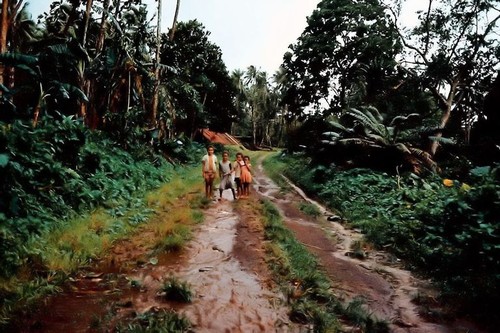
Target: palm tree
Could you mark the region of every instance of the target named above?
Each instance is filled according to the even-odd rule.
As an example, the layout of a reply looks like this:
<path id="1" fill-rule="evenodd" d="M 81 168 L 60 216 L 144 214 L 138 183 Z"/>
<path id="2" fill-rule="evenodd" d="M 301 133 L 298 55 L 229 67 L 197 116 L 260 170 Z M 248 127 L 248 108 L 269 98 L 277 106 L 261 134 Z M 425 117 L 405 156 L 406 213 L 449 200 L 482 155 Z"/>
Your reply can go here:
<path id="1" fill-rule="evenodd" d="M 2 9 L 0 27 L 0 54 L 4 53 L 9 52 L 9 47 L 10 41 L 8 40 L 9 36 L 9 30 L 12 40 L 12 31 L 13 23 L 19 18 L 18 14 L 22 13 L 26 13 L 26 3 L 23 2 L 23 0 L 18 1 L 16 0 L 2 0 Z M 5 68 L 3 64 L 0 64 L 0 84 L 4 85 L 5 79 Z M 10 87 L 13 87 L 13 72 L 8 70 L 8 75 L 11 77 L 8 83 Z M 11 44 L 11 50 L 13 47 Z"/>
<path id="2" fill-rule="evenodd" d="M 84 29 L 83 34 L 82 41 L 82 45 L 85 46 L 86 44 L 87 34 L 89 23 L 91 11 L 93 0 L 87 0 L 85 15 Z"/>
<path id="3" fill-rule="evenodd" d="M 363 107 L 346 109 L 341 119 L 332 119 L 328 122 L 333 130 L 322 134 L 324 138 L 321 143 L 325 149 L 332 148 L 336 149 L 335 153 L 330 155 L 340 159 L 356 159 L 356 155 L 369 163 L 382 163 L 396 168 L 402 165 L 406 166 L 414 173 L 420 173 L 425 169 L 435 172 L 440 170 L 431 155 L 413 144 L 409 132 L 403 134 L 404 130 L 414 129 L 418 127 L 420 120 L 420 115 L 415 113 L 404 116 L 395 116 L 387 126 L 382 116 L 375 107 Z"/>
<path id="4" fill-rule="evenodd" d="M 269 105 L 269 94 L 267 73 L 257 70 L 255 66 L 252 65 L 248 67 L 245 78 L 247 78 L 245 82 L 248 87 L 247 94 L 247 98 L 249 102 L 252 126 L 252 132 L 253 144 L 256 145 L 257 139 L 258 122 L 262 117 Z"/>
<path id="5" fill-rule="evenodd" d="M 7 51 L 7 39 L 8 31 L 10 24 L 10 19 L 8 14 L 9 10 L 9 0 L 3 0 L 2 2 L 1 23 L 0 30 L 1 28 L 0 35 L 0 53 L 6 53 Z M 3 84 L 3 67 L 4 66 L 0 67 L 0 84 Z"/>
<path id="6" fill-rule="evenodd" d="M 174 16 L 172 26 L 169 37 L 169 39 L 171 42 L 174 38 L 175 33 L 177 26 L 177 20 L 179 12 L 180 6 L 180 0 L 177 0 L 176 3 L 176 7 Z"/>
<path id="7" fill-rule="evenodd" d="M 244 105 L 246 101 L 246 90 L 245 85 L 243 79 L 245 74 L 246 73 L 242 70 L 237 69 L 232 72 L 231 77 L 233 84 L 236 88 L 237 93 L 236 94 L 235 105 L 237 113 L 239 118 L 243 117 Z M 234 135 L 234 126 L 237 122 L 233 122 L 231 128 L 231 134 Z M 242 121 L 239 119 L 239 123 Z"/>
<path id="8" fill-rule="evenodd" d="M 107 18 L 109 13 L 110 0 L 104 0 L 103 6 L 103 10 L 101 20 L 100 28 L 99 30 L 99 34 L 96 45 L 96 53 L 100 53 L 101 52 L 104 45 Z"/>
<path id="9" fill-rule="evenodd" d="M 161 26 L 162 4 L 162 0 L 158 0 L 157 13 L 157 18 L 156 41 L 155 64 L 154 71 L 154 75 L 155 79 L 153 87 L 152 108 L 150 119 L 150 124 L 152 128 L 156 128 L 157 120 L 158 104 L 159 96 L 160 74 L 160 59 L 161 37 Z"/>
<path id="10" fill-rule="evenodd" d="M 286 122 L 288 115 L 288 105 L 282 103 L 285 92 L 287 88 L 288 79 L 286 71 L 283 67 L 280 67 L 273 76 L 274 88 L 273 93 L 275 97 L 275 102 L 274 107 L 278 111 L 276 115 L 278 118 L 277 139 L 278 145 L 284 144 L 283 143 L 284 134 L 285 130 Z"/>

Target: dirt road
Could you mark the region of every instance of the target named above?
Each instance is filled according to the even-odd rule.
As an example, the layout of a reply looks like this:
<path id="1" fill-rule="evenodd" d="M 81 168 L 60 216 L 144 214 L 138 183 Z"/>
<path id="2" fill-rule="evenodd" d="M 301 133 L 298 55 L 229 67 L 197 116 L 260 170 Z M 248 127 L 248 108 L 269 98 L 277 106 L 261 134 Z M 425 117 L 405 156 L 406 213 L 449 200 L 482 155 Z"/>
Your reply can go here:
<path id="1" fill-rule="evenodd" d="M 436 293 L 430 286 L 429 282 L 416 277 L 410 272 L 402 268 L 402 264 L 390 254 L 368 248 L 361 249 L 361 259 L 357 259 L 355 254 L 351 249 L 351 245 L 362 240 L 362 234 L 358 231 L 346 228 L 340 221 L 329 222 L 327 217 L 335 215 L 317 202 L 311 199 L 301 190 L 285 179 L 293 190 L 283 195 L 276 186 L 264 173 L 260 164 L 254 186 L 260 194 L 273 202 L 284 218 L 284 222 L 294 233 L 296 238 L 316 256 L 332 281 L 338 296 L 346 301 L 361 297 L 364 301 L 368 312 L 389 323 L 391 332 L 400 333 L 407 332 L 416 333 L 481 332 L 477 327 L 464 319 L 456 319 L 446 322 L 432 322 L 425 315 L 425 311 L 442 311 L 442 306 L 433 298 Z M 323 215 L 318 221 L 302 213 L 298 207 L 300 201 L 305 201 L 318 207 Z M 418 298 L 425 299 L 427 309 L 416 304 Z"/>
<path id="2" fill-rule="evenodd" d="M 263 227 L 256 212 L 251 212 L 260 195 L 273 202 L 282 214 L 285 223 L 295 234 L 298 240 L 316 256 L 333 283 L 336 295 L 347 302 L 359 296 L 365 301 L 367 310 L 375 316 L 390 323 L 390 331 L 415 333 L 434 332 L 481 332 L 465 321 L 431 322 L 413 301 L 416 297 L 425 295 L 427 300 L 432 300 L 432 293 L 426 281 L 419 280 L 401 267 L 400 263 L 388 254 L 364 248 L 363 260 L 352 256 L 351 245 L 362 237 L 357 231 L 347 229 L 340 223 L 327 221 L 328 211 L 319 205 L 323 215 L 319 220 L 308 217 L 299 210 L 298 203 L 305 200 L 317 205 L 298 189 L 284 193 L 265 175 L 260 164 L 255 171 L 254 191 L 251 198 L 234 203 L 226 190 L 221 201 L 214 201 L 205 212 L 205 221 L 196 228 L 193 239 L 181 253 L 154 256 L 133 239 L 118 243 L 113 250 L 113 260 L 106 259 L 98 266 L 78 276 L 64 293 L 48 299 L 38 312 L 19 321 L 14 331 L 23 332 L 97 332 L 135 314 L 158 308 L 172 309 L 185 316 L 192 322 L 194 332 L 308 332 L 310 328 L 292 323 L 288 318 L 288 309 L 281 294 L 275 288 L 265 262 Z M 167 303 L 157 296 L 164 279 L 174 277 L 189 284 L 194 296 L 191 304 Z M 438 303 L 429 306 L 438 308 Z"/>

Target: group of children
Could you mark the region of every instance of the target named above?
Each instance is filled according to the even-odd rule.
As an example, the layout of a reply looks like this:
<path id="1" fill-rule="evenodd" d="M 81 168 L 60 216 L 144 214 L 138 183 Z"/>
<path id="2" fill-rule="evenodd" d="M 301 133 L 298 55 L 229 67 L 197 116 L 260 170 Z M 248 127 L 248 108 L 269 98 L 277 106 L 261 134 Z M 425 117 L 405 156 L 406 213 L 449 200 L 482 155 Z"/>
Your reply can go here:
<path id="1" fill-rule="evenodd" d="M 234 199 L 243 198 L 248 197 L 250 192 L 250 186 L 252 179 L 251 166 L 249 156 L 244 156 L 240 152 L 236 154 L 236 159 L 233 163 L 229 159 L 229 153 L 225 150 L 222 155 L 222 161 L 218 162 L 217 156 L 214 154 L 215 150 L 213 146 L 207 146 L 207 154 L 202 159 L 202 173 L 205 183 L 205 194 L 207 198 L 211 198 L 213 191 L 213 183 L 218 173 L 220 179 L 219 192 L 221 201 L 223 191 L 227 189 L 231 189 Z"/>

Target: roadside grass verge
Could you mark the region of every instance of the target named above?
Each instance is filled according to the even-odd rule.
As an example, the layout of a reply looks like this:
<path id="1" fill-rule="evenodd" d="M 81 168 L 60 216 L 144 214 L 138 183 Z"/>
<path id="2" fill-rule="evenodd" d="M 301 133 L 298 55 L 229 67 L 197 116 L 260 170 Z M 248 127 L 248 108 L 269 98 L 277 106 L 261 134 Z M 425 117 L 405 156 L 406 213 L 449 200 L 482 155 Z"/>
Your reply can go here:
<path id="1" fill-rule="evenodd" d="M 282 175 L 283 171 L 288 167 L 284 160 L 275 157 L 282 155 L 282 151 L 275 151 L 277 152 L 268 153 L 268 156 L 264 159 L 262 164 L 267 174 L 282 190 L 286 190 L 290 188 L 287 182 L 283 179 Z"/>
<path id="2" fill-rule="evenodd" d="M 202 210 L 205 206 L 202 196 L 202 182 L 200 178 L 198 166 L 186 166 L 175 171 L 169 182 L 146 194 L 141 194 L 127 201 L 120 201 L 97 209 L 87 215 L 63 222 L 36 237 L 32 237 L 26 245 L 29 249 L 43 249 L 32 254 L 15 277 L 0 279 L 0 328 L 9 322 L 11 317 L 20 311 L 29 313 L 44 296 L 62 291 L 61 287 L 68 278 L 83 268 L 90 267 L 103 258 L 116 242 L 125 239 L 133 239 L 134 243 L 140 243 L 148 251 L 147 255 L 154 255 L 159 252 L 180 250 L 192 236 L 191 231 L 192 227 L 202 222 L 203 218 Z"/>
<path id="3" fill-rule="evenodd" d="M 139 314 L 127 322 L 121 323 L 114 328 L 113 332 L 120 333 L 171 333 L 173 332 L 178 333 L 189 332 L 191 328 L 191 324 L 189 319 L 172 311 L 162 309 L 160 310 L 154 308 L 144 313 Z"/>
<path id="4" fill-rule="evenodd" d="M 356 300 L 346 305 L 342 304 L 335 296 L 333 292 L 331 282 L 319 265 L 316 258 L 301 244 L 295 238 L 293 234 L 284 224 L 282 218 L 277 210 L 269 200 L 261 200 L 261 214 L 265 230 L 267 256 L 267 261 L 275 280 L 286 296 L 290 310 L 290 318 L 295 322 L 303 324 L 312 324 L 315 332 L 340 332 L 345 325 L 353 325 L 365 332 L 388 332 L 388 323 L 373 318 L 363 307 L 361 300 Z"/>

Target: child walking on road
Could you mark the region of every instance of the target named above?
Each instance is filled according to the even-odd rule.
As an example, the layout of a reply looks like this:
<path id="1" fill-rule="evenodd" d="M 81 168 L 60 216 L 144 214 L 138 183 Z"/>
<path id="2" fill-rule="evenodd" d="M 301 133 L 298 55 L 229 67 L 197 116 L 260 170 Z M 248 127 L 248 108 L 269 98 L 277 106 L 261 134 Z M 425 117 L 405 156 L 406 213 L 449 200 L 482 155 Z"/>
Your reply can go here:
<path id="1" fill-rule="evenodd" d="M 237 189 L 238 197 L 241 197 L 243 194 L 243 189 L 241 181 L 241 167 L 244 163 L 243 158 L 243 154 L 239 152 L 239 153 L 236 154 L 236 160 L 233 164 L 234 174 L 234 178 L 236 185 Z"/>
<path id="2" fill-rule="evenodd" d="M 222 200 L 222 194 L 225 189 L 231 189 L 233 196 L 234 200 L 237 199 L 232 179 L 233 173 L 234 172 L 232 166 L 231 161 L 229 161 L 229 154 L 227 151 L 223 151 L 222 160 L 219 164 L 219 173 L 221 180 L 219 188 L 220 197 L 219 200 Z"/>
<path id="3" fill-rule="evenodd" d="M 249 156 L 244 156 L 243 160 L 243 164 L 239 164 L 241 165 L 241 173 L 240 180 L 242 184 L 243 192 L 243 196 L 248 197 L 250 193 L 250 185 L 252 181 L 251 167 L 250 158 Z"/>
<path id="4" fill-rule="evenodd" d="M 202 161 L 202 175 L 204 179 L 205 183 L 205 192 L 206 198 L 212 198 L 213 192 L 213 183 L 216 176 L 217 170 L 217 158 L 214 154 L 214 147 L 211 145 L 207 147 L 207 154 L 203 156 Z"/>

